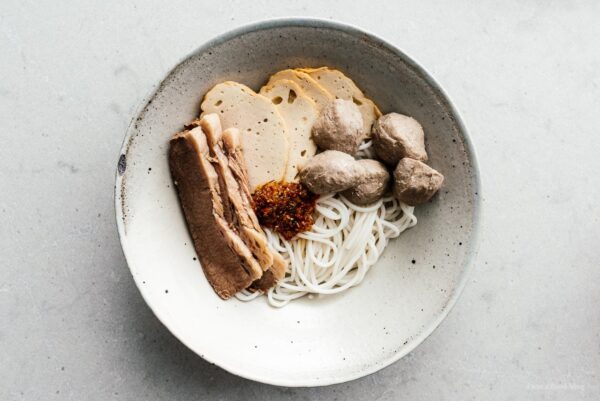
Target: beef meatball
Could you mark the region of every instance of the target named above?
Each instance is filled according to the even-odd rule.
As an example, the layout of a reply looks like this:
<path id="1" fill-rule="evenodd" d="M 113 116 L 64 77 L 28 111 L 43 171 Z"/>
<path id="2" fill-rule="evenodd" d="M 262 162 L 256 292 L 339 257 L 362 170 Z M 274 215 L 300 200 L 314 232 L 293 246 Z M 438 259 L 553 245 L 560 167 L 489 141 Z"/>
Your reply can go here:
<path id="1" fill-rule="evenodd" d="M 391 166 L 395 166 L 399 160 L 405 157 L 421 161 L 427 161 L 428 157 L 425 148 L 423 127 L 416 120 L 410 117 L 396 113 L 390 113 L 379 118 L 373 126 L 372 134 L 373 148 L 377 156 L 385 163 Z"/>
<path id="2" fill-rule="evenodd" d="M 335 150 L 346 153 L 353 156 L 358 150 L 361 140 L 364 136 L 363 129 L 363 121 L 361 113 L 358 107 L 351 100 L 336 99 L 323 109 L 321 114 L 312 127 L 312 137 L 317 147 L 323 150 Z"/>
<path id="3" fill-rule="evenodd" d="M 357 185 L 342 192 L 343 196 L 353 203 L 359 205 L 366 205 L 374 202 L 381 198 L 387 190 L 390 179 L 390 174 L 384 165 L 378 161 L 370 159 L 364 159 L 356 161 L 364 167 L 364 173 L 360 184 Z"/>
<path id="4" fill-rule="evenodd" d="M 426 202 L 438 191 L 442 184 L 444 179 L 442 174 L 420 161 L 409 158 L 402 158 L 394 171 L 393 193 L 398 200 L 412 206 Z"/>
<path id="5" fill-rule="evenodd" d="M 300 181 L 312 192 L 316 194 L 322 194 L 339 192 L 354 186 L 361 182 L 364 172 L 364 167 L 350 155 L 336 150 L 328 150 L 313 156 L 299 173 Z"/>

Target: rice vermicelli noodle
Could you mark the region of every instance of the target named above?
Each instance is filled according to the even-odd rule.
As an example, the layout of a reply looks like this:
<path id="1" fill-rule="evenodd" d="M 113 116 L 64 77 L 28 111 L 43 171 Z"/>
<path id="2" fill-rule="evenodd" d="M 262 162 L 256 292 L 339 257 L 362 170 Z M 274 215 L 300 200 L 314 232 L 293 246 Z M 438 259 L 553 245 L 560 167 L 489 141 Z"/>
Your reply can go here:
<path id="1" fill-rule="evenodd" d="M 267 292 L 268 302 L 274 306 L 283 306 L 293 300 L 309 294 L 322 294 L 327 295 L 341 292 L 360 283 L 370 268 L 376 263 L 390 239 L 398 236 L 405 230 L 415 225 L 417 220 L 413 213 L 414 207 L 402 204 L 390 196 L 383 198 L 371 205 L 364 207 L 355 205 L 340 195 L 331 194 L 320 197 L 317 202 L 315 223 L 310 230 L 299 234 L 290 241 L 267 229 L 265 231 L 271 246 L 290 263 L 285 278 Z M 238 299 L 246 301 L 256 298 L 261 293 L 244 291 L 237 295 Z"/>
<path id="2" fill-rule="evenodd" d="M 289 241 L 269 229 L 265 229 L 270 246 L 288 261 L 288 270 L 284 278 L 267 292 L 268 301 L 272 306 L 281 307 L 293 300 L 308 295 L 329 295 L 338 293 L 359 284 L 384 251 L 390 239 L 397 237 L 404 231 L 417 223 L 417 219 L 413 213 L 414 207 L 402 203 L 389 195 L 370 205 L 360 206 L 354 204 L 338 193 L 320 196 L 316 204 L 315 222 L 309 231 L 302 232 Z M 373 158 L 372 141 L 361 143 L 356 158 Z M 261 295 L 259 291 L 253 292 L 245 290 L 236 294 L 238 300 L 249 301 Z"/>

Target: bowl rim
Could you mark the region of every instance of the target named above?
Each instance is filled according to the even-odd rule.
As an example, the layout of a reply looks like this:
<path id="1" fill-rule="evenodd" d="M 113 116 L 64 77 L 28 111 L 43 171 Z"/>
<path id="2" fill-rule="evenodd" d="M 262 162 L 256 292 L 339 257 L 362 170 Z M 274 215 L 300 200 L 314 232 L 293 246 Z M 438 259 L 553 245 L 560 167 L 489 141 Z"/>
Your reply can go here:
<path id="1" fill-rule="evenodd" d="M 208 362 L 216 365 L 230 373 L 243 378 L 271 385 L 291 387 L 309 387 L 324 386 L 347 382 L 370 375 L 396 362 L 411 352 L 435 331 L 453 308 L 465 287 L 479 249 L 479 238 L 482 216 L 482 192 L 477 154 L 461 115 L 445 90 L 419 63 L 395 46 L 369 31 L 347 23 L 327 19 L 308 17 L 281 17 L 256 21 L 243 25 L 215 36 L 180 59 L 140 101 L 127 128 L 120 150 L 115 176 L 114 197 L 115 214 L 119 239 L 128 267 L 140 294 L 157 319 L 168 329 L 171 334 L 193 352 Z M 451 296 L 436 319 L 432 321 L 400 351 L 362 370 L 341 376 L 321 377 L 300 381 L 292 379 L 272 379 L 212 359 L 197 351 L 177 334 L 165 321 L 160 310 L 154 305 L 131 268 L 121 201 L 123 194 L 123 173 L 121 169 L 121 158 L 125 156 L 126 161 L 130 145 L 135 132 L 134 126 L 137 118 L 148 108 L 150 100 L 154 98 L 166 80 L 189 58 L 202 53 L 215 46 L 245 34 L 281 27 L 308 27 L 334 29 L 355 36 L 363 37 L 398 56 L 412 68 L 439 94 L 454 117 L 461 134 L 467 156 L 471 164 L 471 184 L 474 192 L 473 203 L 473 225 L 468 248 L 466 252 L 461 275 Z"/>

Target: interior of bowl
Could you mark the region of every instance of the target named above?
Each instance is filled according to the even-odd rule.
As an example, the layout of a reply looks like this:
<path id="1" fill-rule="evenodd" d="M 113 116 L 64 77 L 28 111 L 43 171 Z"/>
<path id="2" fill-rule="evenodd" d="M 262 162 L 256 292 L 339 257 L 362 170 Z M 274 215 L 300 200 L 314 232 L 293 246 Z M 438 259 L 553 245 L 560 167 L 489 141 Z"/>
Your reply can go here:
<path id="1" fill-rule="evenodd" d="M 130 269 L 143 296 L 158 318 L 186 345 L 201 356 L 236 374 L 256 380 L 280 385 L 303 386 L 330 384 L 363 376 L 391 363 L 412 349 L 440 323 L 460 291 L 468 262 L 473 251 L 477 214 L 477 190 L 476 169 L 462 124 L 448 100 L 429 76 L 405 56 L 380 40 L 355 29 L 327 22 L 303 20 L 287 20 L 259 24 L 230 33 L 202 47 L 175 68 L 152 95 L 129 129 L 120 159 L 116 192 L 117 217 L 122 244 Z M 395 111 L 412 116 L 423 125 L 431 165 L 445 175 L 444 186 L 432 201 L 415 209 L 419 224 L 391 242 L 379 261 L 359 286 L 336 296 L 298 300 L 281 309 L 272 308 L 263 298 L 246 304 L 234 299 L 225 302 L 216 296 L 203 275 L 195 254 L 169 173 L 166 155 L 169 137 L 198 115 L 200 102 L 205 92 L 215 84 L 227 80 L 239 81 L 257 90 L 273 72 L 287 68 L 325 65 L 338 68 L 354 80 L 384 113 Z"/>

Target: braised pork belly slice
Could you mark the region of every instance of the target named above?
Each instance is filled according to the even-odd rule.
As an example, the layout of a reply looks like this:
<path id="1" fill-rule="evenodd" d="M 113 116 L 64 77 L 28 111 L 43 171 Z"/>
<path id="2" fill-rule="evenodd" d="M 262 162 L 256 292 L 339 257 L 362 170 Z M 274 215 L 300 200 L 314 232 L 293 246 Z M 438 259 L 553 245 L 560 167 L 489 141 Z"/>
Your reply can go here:
<path id="1" fill-rule="evenodd" d="M 264 272 L 261 278 L 258 279 L 253 282 L 248 289 L 251 291 L 255 291 L 258 290 L 264 292 L 269 291 L 267 290 L 276 285 L 278 281 L 282 279 L 285 275 L 285 272 L 288 264 L 279 253 L 274 253 L 274 257 L 273 264 L 270 269 Z"/>
<path id="2" fill-rule="evenodd" d="M 172 177 L 175 183 L 188 228 L 205 275 L 215 291 L 221 298 L 226 299 L 243 289 L 262 276 L 262 268 L 246 245 L 224 218 L 224 210 L 218 175 L 209 159 L 209 150 L 205 135 L 199 127 L 175 135 L 170 141 L 169 162 Z"/>
<path id="3" fill-rule="evenodd" d="M 222 135 L 222 140 L 223 148 L 227 157 L 229 168 L 236 180 L 238 184 L 240 196 L 245 209 L 251 217 L 254 226 L 264 235 L 252 206 L 252 199 L 247 176 L 244 166 L 245 162 L 241 146 L 240 133 L 237 129 L 226 129 Z M 257 280 L 250 288 L 252 290 L 258 290 L 265 291 L 273 286 L 284 277 L 287 267 L 287 263 L 279 253 L 269 248 L 273 257 L 273 261 L 271 266 L 263 275 L 262 279 Z"/>
<path id="4" fill-rule="evenodd" d="M 221 193 L 225 210 L 229 210 L 230 221 L 232 226 L 239 234 L 260 264 L 264 272 L 273 265 L 273 253 L 269 247 L 266 237 L 259 224 L 254 211 L 240 188 L 239 184 L 230 168 L 228 159 L 224 152 L 222 140 L 222 130 L 219 118 L 216 114 L 205 114 L 198 122 L 206 137 L 213 163 L 218 174 Z"/>

